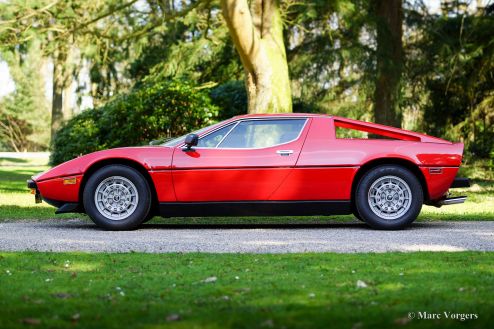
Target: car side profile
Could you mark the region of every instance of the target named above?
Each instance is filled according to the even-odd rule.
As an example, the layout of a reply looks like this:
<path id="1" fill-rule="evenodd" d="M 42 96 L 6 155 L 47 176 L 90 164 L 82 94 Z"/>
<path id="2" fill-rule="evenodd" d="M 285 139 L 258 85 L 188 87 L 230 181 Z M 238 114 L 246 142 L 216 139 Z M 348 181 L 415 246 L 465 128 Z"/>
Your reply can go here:
<path id="1" fill-rule="evenodd" d="M 334 116 L 314 114 L 271 114 L 238 116 L 156 146 L 117 148 L 88 154 L 64 163 L 33 177 L 27 184 L 35 194 L 37 202 L 45 201 L 58 208 L 56 213 L 84 212 L 100 227 L 110 230 L 133 230 L 157 214 L 164 217 L 257 215 L 290 216 L 352 214 L 375 229 L 401 229 L 412 223 L 420 212 L 423 204 L 438 206 L 465 202 L 466 197 L 448 197 L 449 188 L 470 186 L 468 179 L 455 177 L 462 162 L 463 144 L 387 126 Z M 340 130 L 370 134 L 371 138 L 351 138 L 338 136 Z"/>

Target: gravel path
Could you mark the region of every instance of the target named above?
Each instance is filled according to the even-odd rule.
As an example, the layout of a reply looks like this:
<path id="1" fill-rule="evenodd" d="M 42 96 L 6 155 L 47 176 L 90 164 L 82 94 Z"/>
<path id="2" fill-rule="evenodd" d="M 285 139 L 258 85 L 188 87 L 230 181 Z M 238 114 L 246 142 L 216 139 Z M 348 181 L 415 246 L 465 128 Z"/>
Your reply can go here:
<path id="1" fill-rule="evenodd" d="M 158 253 L 171 252 L 268 253 L 315 252 L 343 252 L 434 251 L 462 251 L 467 250 L 494 251 L 494 221 L 476 222 L 438 222 L 416 223 L 409 229 L 401 231 L 380 231 L 372 230 L 360 223 L 340 223 L 317 225 L 188 225 L 179 225 L 149 224 L 136 231 L 120 232 L 101 231 L 88 221 L 78 220 L 49 220 L 37 222 L 8 222 L 0 223 L 0 251 L 56 251 L 127 252 L 132 251 Z"/>

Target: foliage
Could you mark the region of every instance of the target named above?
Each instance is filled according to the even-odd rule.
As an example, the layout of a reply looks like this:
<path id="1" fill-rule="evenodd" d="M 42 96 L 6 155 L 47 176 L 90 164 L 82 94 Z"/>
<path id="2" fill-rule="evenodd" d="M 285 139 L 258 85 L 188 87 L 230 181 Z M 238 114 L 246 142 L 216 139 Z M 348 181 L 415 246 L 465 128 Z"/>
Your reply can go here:
<path id="1" fill-rule="evenodd" d="M 349 115 L 354 118 L 366 118 L 366 113 L 370 108 L 373 89 L 374 59 L 372 18 L 369 13 L 369 0 L 349 0 L 329 1 L 317 0 L 308 2 L 288 1 L 285 4 L 286 19 L 292 26 L 286 30 L 286 38 L 290 40 L 287 51 L 291 73 L 294 102 L 309 104 L 323 112 L 340 115 Z"/>
<path id="2" fill-rule="evenodd" d="M 494 67 L 494 41 L 492 32 L 494 28 L 494 4 L 473 15 L 462 12 L 447 12 L 442 15 L 428 16 L 412 10 L 409 16 L 408 24 L 415 36 L 408 46 L 408 65 L 407 78 L 412 89 L 408 103 L 415 103 L 422 107 L 423 121 L 418 127 L 431 134 L 466 143 L 467 156 L 488 158 L 494 147 L 494 78 L 492 74 Z"/>
<path id="3" fill-rule="evenodd" d="M 51 164 L 57 164 L 83 154 L 104 149 L 122 146 L 143 145 L 154 139 L 182 135 L 194 129 L 213 123 L 218 118 L 218 108 L 212 104 L 207 91 L 199 88 L 190 82 L 165 80 L 161 81 L 152 80 L 146 82 L 129 93 L 115 98 L 102 107 L 91 110 L 85 111 L 71 119 L 57 134 L 53 143 L 53 152 L 51 158 Z"/>
<path id="4" fill-rule="evenodd" d="M 12 150 L 18 152 L 27 150 L 32 148 L 30 141 L 26 137 L 32 133 L 32 126 L 24 120 L 18 118 L 8 114 L 5 114 L 0 108 L 0 149 Z"/>
<path id="5" fill-rule="evenodd" d="M 216 105 L 222 109 L 220 112 L 220 119 L 227 119 L 237 115 L 247 114 L 247 96 L 245 88 L 244 82 L 240 81 L 230 81 L 226 83 L 218 86 L 211 90 L 210 95 L 213 101 Z"/>
<path id="6" fill-rule="evenodd" d="M 45 97 L 44 90 L 43 80 L 40 73 L 43 66 L 43 61 L 38 55 L 40 49 L 39 43 L 32 43 L 29 47 L 13 49 L 9 51 L 0 52 L 0 58 L 4 60 L 9 66 L 9 72 L 15 84 L 15 90 L 1 99 L 0 100 L 0 137 L 0 150 L 13 151 L 34 151 L 45 150 L 48 148 L 49 128 L 49 114 L 47 101 Z"/>
<path id="7" fill-rule="evenodd" d="M 244 112 L 242 83 L 244 72 L 224 22 L 218 0 L 199 1 L 155 0 L 64 1 L 38 0 L 34 1 L 12 0 L 0 3 L 0 47 L 11 72 L 21 72 L 27 81 L 36 81 L 36 69 L 28 76 L 28 61 L 42 67 L 41 56 L 53 59 L 56 51 L 65 50 L 74 57 L 66 63 L 69 81 L 75 82 L 79 104 L 84 96 L 90 95 L 95 108 L 102 108 L 109 99 L 136 89 L 145 81 L 183 79 L 194 81 L 198 84 L 218 85 L 210 93 L 212 100 L 223 108 L 220 118 Z M 465 1 L 443 1 L 441 13 L 431 13 L 425 1 L 403 1 L 405 66 L 403 72 L 400 104 L 403 114 L 402 127 L 466 143 L 466 156 L 487 158 L 494 150 L 494 95 L 492 75 L 494 59 L 493 53 L 494 3 L 484 0 L 485 8 L 475 6 L 478 2 L 465 6 Z M 323 112 L 373 121 L 372 107 L 375 88 L 377 35 L 371 0 L 302 1 L 282 0 L 281 6 L 293 101 L 295 111 Z M 32 104 L 44 104 L 27 88 L 21 94 L 22 76 L 13 77 L 19 92 L 16 100 L 12 94 L 3 100 L 4 107 L 17 110 L 8 114 L 30 123 L 34 130 L 28 140 L 47 145 L 47 135 L 41 132 L 49 118 L 48 113 L 33 109 Z M 36 48 L 37 62 L 29 53 L 32 47 Z M 41 91 L 44 86 L 35 83 L 31 89 Z"/>

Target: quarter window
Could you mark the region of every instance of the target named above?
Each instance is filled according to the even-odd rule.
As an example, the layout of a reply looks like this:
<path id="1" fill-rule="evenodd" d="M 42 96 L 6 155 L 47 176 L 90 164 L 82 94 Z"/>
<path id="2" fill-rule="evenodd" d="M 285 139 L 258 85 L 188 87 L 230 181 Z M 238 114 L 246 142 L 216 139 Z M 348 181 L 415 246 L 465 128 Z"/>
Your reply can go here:
<path id="1" fill-rule="evenodd" d="M 261 148 L 274 146 L 279 144 L 283 144 L 295 140 L 299 136 L 306 121 L 306 119 L 278 119 L 276 120 L 249 120 L 239 122 L 231 132 L 222 140 L 218 146 L 220 148 Z"/>
<path id="2" fill-rule="evenodd" d="M 197 147 L 208 148 L 215 148 L 218 144 L 228 133 L 232 128 L 235 124 L 230 124 L 207 135 L 199 139 Z"/>

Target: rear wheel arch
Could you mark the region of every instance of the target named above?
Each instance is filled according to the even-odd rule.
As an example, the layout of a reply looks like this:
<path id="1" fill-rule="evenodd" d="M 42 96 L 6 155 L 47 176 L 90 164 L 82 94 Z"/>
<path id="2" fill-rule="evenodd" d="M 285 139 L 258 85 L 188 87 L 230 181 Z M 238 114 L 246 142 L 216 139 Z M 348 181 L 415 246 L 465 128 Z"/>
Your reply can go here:
<path id="1" fill-rule="evenodd" d="M 112 158 L 98 161 L 92 164 L 85 170 L 79 190 L 79 203 L 83 208 L 83 195 L 85 186 L 90 177 L 96 172 L 100 169 L 106 166 L 111 165 L 124 165 L 132 168 L 138 171 L 146 180 L 151 191 L 152 201 L 150 212 L 151 216 L 157 214 L 159 210 L 159 204 L 155 185 L 147 169 L 141 164 L 135 161 L 121 158 Z"/>
<path id="2" fill-rule="evenodd" d="M 355 210 L 355 195 L 357 187 L 361 179 L 368 171 L 381 165 L 396 165 L 401 166 L 408 170 L 416 176 L 420 183 L 422 187 L 424 202 L 429 200 L 429 195 L 427 186 L 425 178 L 422 172 L 416 164 L 408 160 L 400 158 L 381 158 L 379 159 L 371 160 L 360 167 L 355 175 L 352 183 L 351 196 L 351 202 L 352 210 Z"/>

